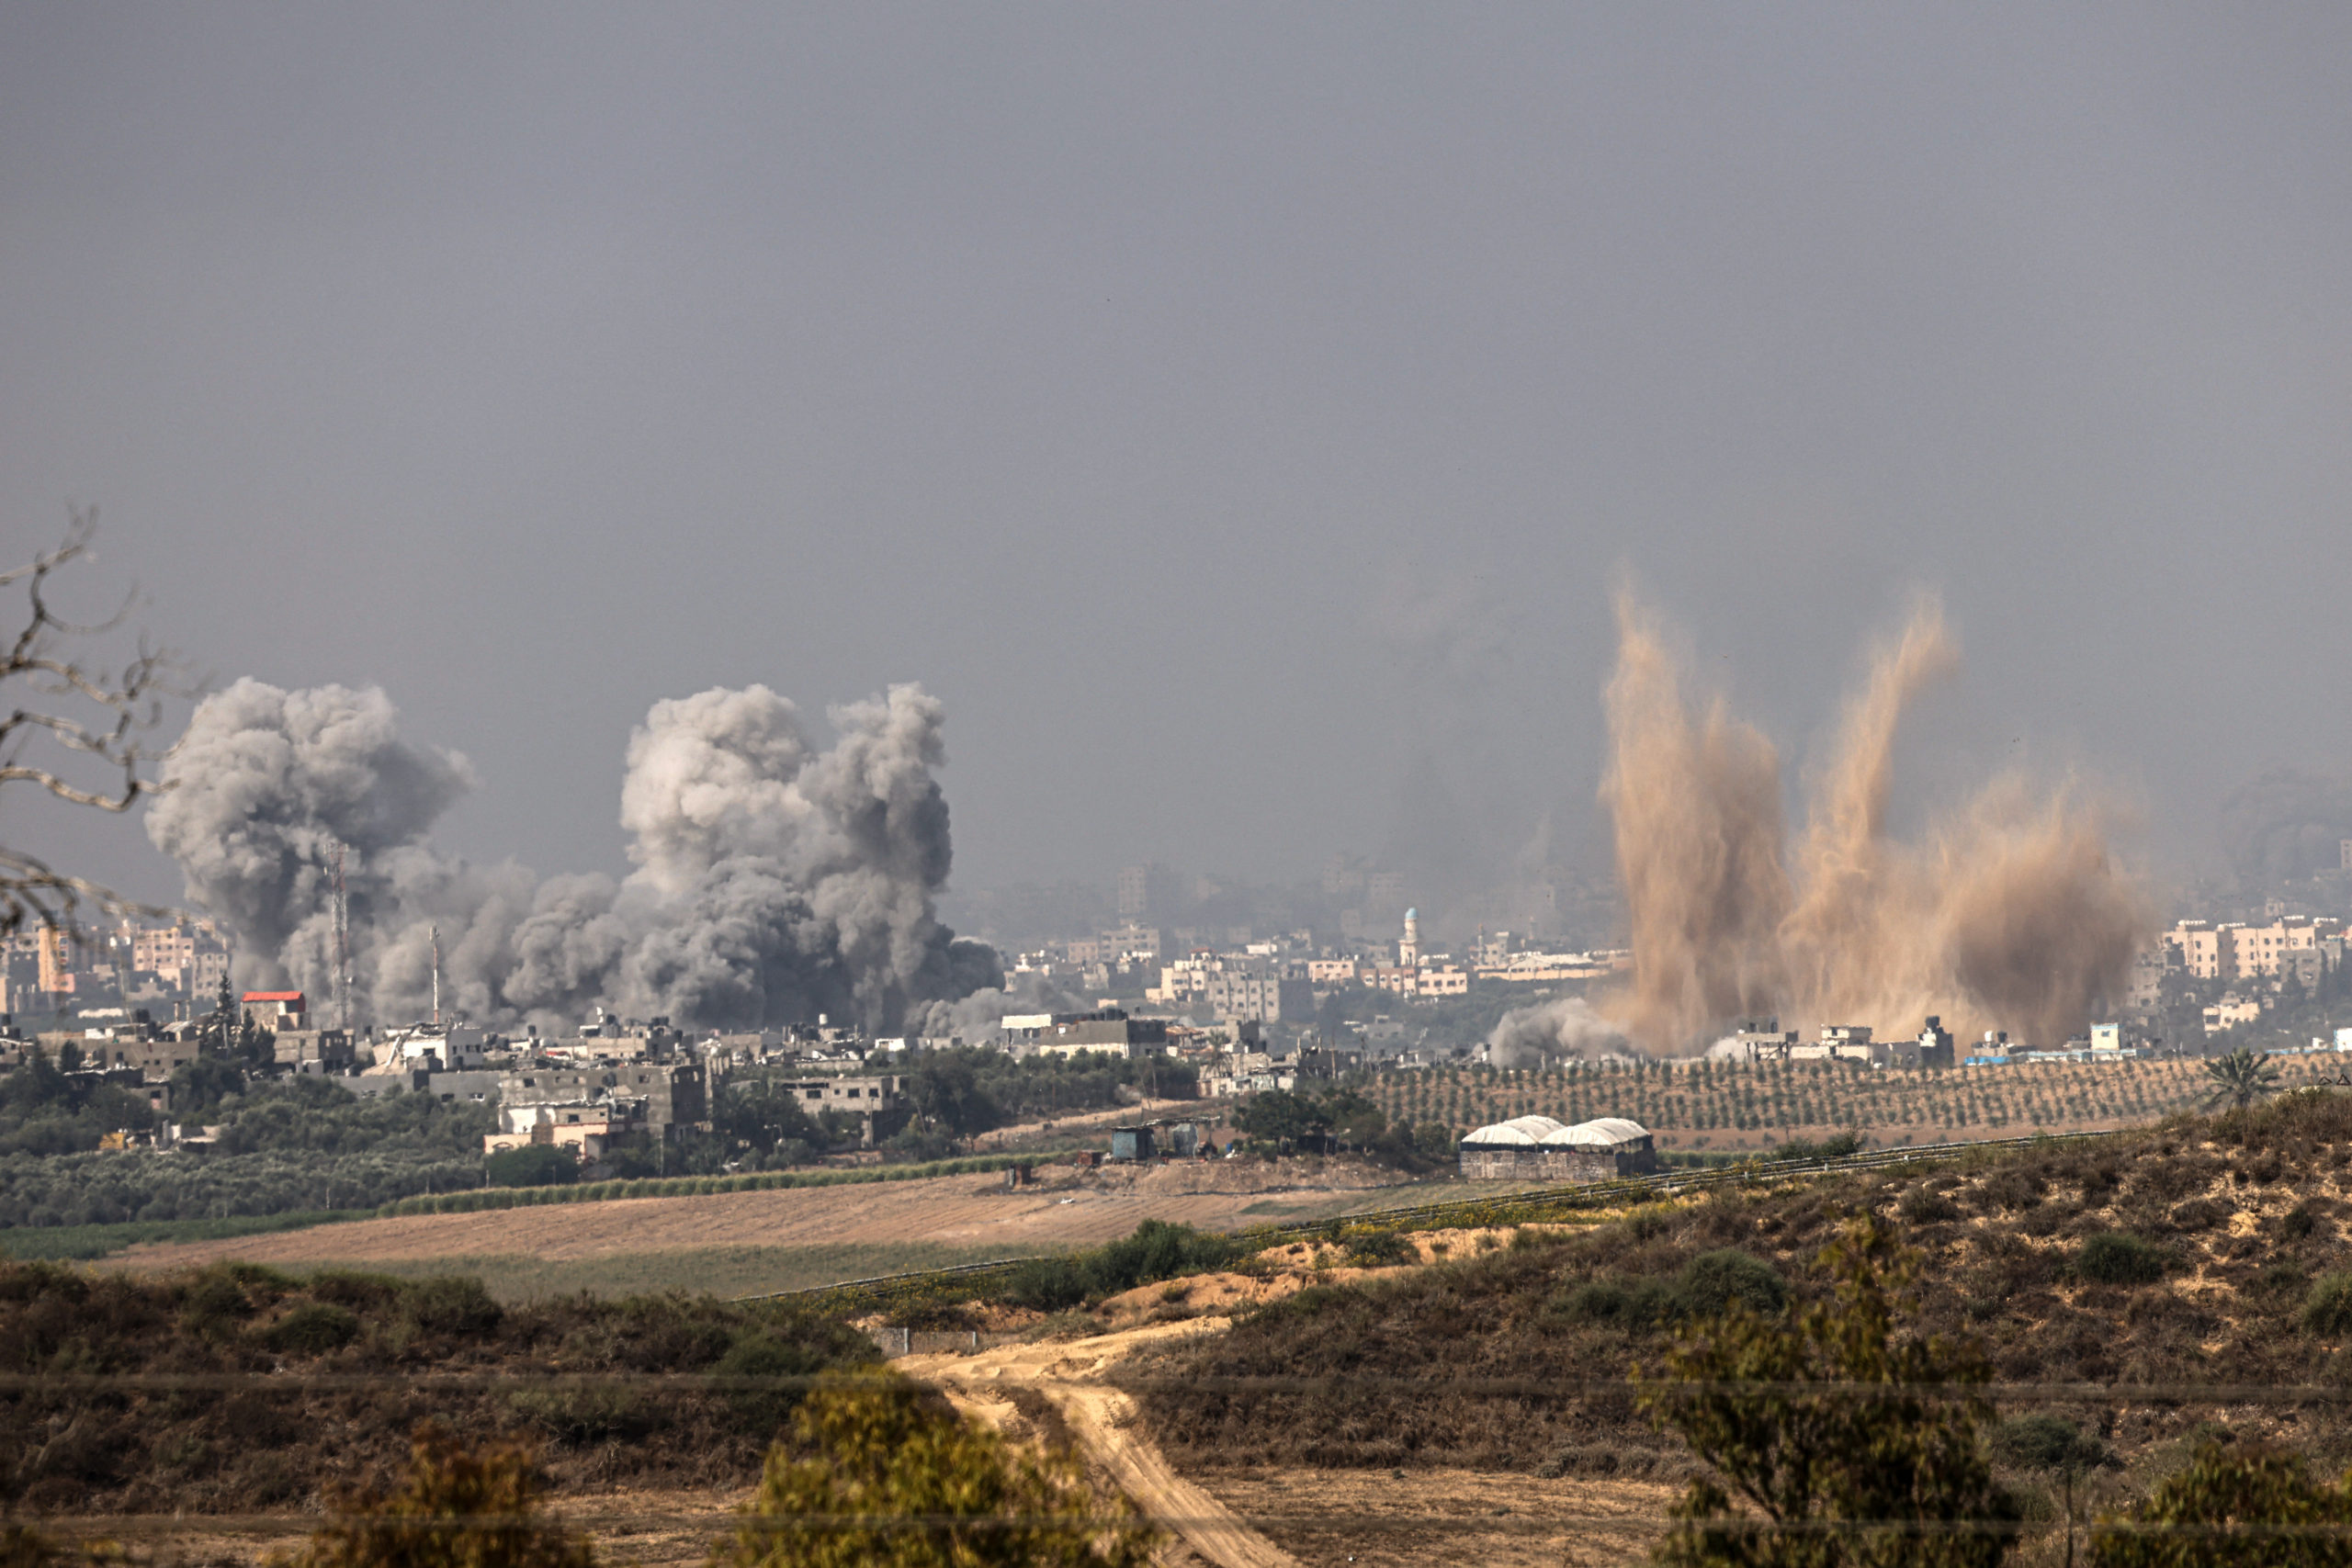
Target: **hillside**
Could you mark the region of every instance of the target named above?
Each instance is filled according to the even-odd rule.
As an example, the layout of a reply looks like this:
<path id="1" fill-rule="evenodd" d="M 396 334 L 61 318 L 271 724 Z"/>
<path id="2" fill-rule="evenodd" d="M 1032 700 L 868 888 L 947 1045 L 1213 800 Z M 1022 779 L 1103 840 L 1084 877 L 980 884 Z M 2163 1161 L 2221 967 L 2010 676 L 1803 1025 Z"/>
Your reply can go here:
<path id="1" fill-rule="evenodd" d="M 1664 1150 L 1718 1153 L 1761 1149 L 1788 1138 L 1859 1128 L 1875 1147 L 2016 1135 L 2036 1132 L 2101 1130 L 2143 1123 L 2201 1108 L 2213 1087 L 2199 1059 L 2029 1065 L 1925 1072 L 1883 1071 L 1841 1063 L 1606 1062 L 1541 1069 L 1451 1068 L 1378 1076 L 1363 1088 L 1391 1122 L 1442 1122 L 1456 1134 L 1531 1112 L 1574 1123 L 1601 1115 L 1630 1116 L 1656 1133 Z M 2281 1083 L 2290 1087 L 2333 1078 L 2346 1068 L 2341 1057 L 2280 1057 Z"/>
<path id="2" fill-rule="evenodd" d="M 791 1310 L 671 1297 L 604 1304 L 584 1299 L 503 1309 L 476 1281 L 452 1277 L 411 1283 L 360 1273 L 324 1274 L 301 1283 L 250 1266 L 228 1265 L 157 1280 L 37 1264 L 0 1264 L 0 1373 L 36 1380 L 0 1396 L 0 1498 L 28 1514 L 232 1514 L 295 1507 L 330 1484 L 377 1481 L 404 1461 L 409 1430 L 429 1416 L 472 1433 L 514 1432 L 539 1439 L 559 1489 L 747 1485 L 785 1416 L 776 1393 L 687 1385 L 649 1389 L 594 1380 L 665 1374 L 798 1375 L 874 1360 L 871 1341 L 843 1326 Z"/>
<path id="3" fill-rule="evenodd" d="M 2005 1393 L 2004 1415 L 2052 1414 L 2099 1438 L 2119 1461 L 2101 1484 L 2125 1489 L 2205 1422 L 2278 1438 L 2342 1464 L 2352 1441 L 2341 1407 L 2285 1395 L 2284 1390 L 2341 1381 L 2352 1341 L 2352 1281 L 2330 1272 L 2346 1267 L 2352 1095 L 2299 1095 L 2247 1116 L 2187 1120 L 2112 1138 L 1971 1156 L 1922 1173 L 1873 1173 L 1716 1194 L 1589 1228 L 1522 1229 L 1508 1247 L 1290 1294 L 1241 1317 L 1228 1336 L 1189 1343 L 1138 1369 L 1138 1391 L 1159 1444 L 1187 1471 L 1224 1475 L 1273 1463 L 1338 1469 L 1454 1467 L 1548 1475 L 1674 1477 L 1687 1463 L 1678 1445 L 1654 1432 L 1622 1391 L 1574 1392 L 1582 1380 L 1615 1381 L 1655 1359 L 1695 1258 L 1737 1248 L 1801 1292 L 1815 1289 L 1808 1262 L 1842 1217 L 1865 1209 L 1891 1218 L 1926 1255 L 1928 1273 L 1913 1328 L 1980 1338 L 2001 1383 L 2065 1385 L 2045 1396 Z"/>

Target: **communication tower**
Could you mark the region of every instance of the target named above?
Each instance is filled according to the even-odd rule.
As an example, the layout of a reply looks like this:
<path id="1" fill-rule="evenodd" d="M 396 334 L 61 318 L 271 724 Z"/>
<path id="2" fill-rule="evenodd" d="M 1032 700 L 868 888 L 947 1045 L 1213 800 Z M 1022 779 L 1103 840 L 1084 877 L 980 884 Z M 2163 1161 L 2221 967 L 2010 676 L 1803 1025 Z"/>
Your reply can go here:
<path id="1" fill-rule="evenodd" d="M 347 1034 L 351 1028 L 350 1006 L 351 979 L 349 959 L 347 898 L 345 874 L 345 846 L 337 841 L 334 856 L 333 908 L 333 926 L 334 944 L 334 984 L 338 1027 Z"/>

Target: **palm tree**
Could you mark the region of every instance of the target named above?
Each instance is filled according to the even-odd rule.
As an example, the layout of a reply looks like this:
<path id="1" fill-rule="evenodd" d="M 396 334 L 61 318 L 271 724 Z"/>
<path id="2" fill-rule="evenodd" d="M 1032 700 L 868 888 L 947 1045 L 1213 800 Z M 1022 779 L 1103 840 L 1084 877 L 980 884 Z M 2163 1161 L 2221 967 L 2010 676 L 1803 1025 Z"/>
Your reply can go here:
<path id="1" fill-rule="evenodd" d="M 2256 1098 L 2277 1090 L 2279 1070 L 2267 1053 L 2258 1053 L 2242 1045 L 2225 1056 L 2207 1062 L 2206 1072 L 2218 1087 L 2207 1103 L 2210 1108 L 2230 1100 L 2239 1111 L 2247 1108 Z"/>

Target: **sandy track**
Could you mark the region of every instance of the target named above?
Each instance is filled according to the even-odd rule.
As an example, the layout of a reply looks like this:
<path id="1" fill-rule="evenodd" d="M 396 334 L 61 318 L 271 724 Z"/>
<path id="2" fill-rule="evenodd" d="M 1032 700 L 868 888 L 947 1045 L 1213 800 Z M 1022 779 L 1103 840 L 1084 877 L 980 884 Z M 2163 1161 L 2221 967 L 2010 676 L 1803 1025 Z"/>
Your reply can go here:
<path id="1" fill-rule="evenodd" d="M 1324 1471 L 1301 1469 L 1181 1476 L 1151 1442 L 1128 1395 L 1101 1381 L 1111 1367 L 1141 1346 L 1225 1330 L 1230 1319 L 1210 1315 L 1065 1343 L 1007 1346 L 972 1355 L 932 1355 L 900 1359 L 893 1365 L 944 1390 L 967 1413 L 1007 1425 L 1006 1391 L 1027 1387 L 1052 1401 L 1076 1441 L 1140 1508 L 1199 1558 L 1220 1568 L 1302 1568 L 1347 1562 L 1404 1568 L 1439 1562 L 1477 1562 L 1498 1568 L 1592 1568 L 1641 1559 L 1666 1528 L 1678 1489 L 1653 1480 L 1540 1479 L 1521 1473 L 1457 1471 Z"/>
<path id="2" fill-rule="evenodd" d="M 1242 1212 L 1281 1187 L 1261 1187 L 1215 1166 L 1172 1168 L 1169 1179 L 1006 1190 L 999 1175 L 567 1204 L 457 1214 L 397 1216 L 220 1241 L 139 1247 L 120 1254 L 120 1261 L 141 1268 L 191 1267 L 230 1257 L 261 1263 L 366 1262 L 444 1257 L 516 1255 L 556 1260 L 739 1246 L 784 1247 L 929 1243 L 968 1248 L 1001 1248 L 1008 1254 L 1095 1244 L 1128 1234 L 1146 1217 L 1223 1229 L 1252 1223 Z M 1339 1202 L 1377 1196 L 1369 1189 L 1291 1192 L 1300 1203 Z"/>
<path id="3" fill-rule="evenodd" d="M 944 1386 L 963 1404 L 1011 1386 L 1031 1387 L 1052 1400 L 1078 1441 L 1143 1512 L 1217 1568 L 1298 1568 L 1297 1562 L 1204 1490 L 1178 1475 L 1136 1426 L 1136 1409 L 1128 1396 L 1098 1382 L 1106 1369 L 1143 1345 L 1225 1330 L 1229 1319 L 1203 1318 L 1149 1326 L 1071 1343 L 1009 1346 L 970 1356 L 925 1356 L 902 1359 L 894 1364 L 910 1375 Z"/>

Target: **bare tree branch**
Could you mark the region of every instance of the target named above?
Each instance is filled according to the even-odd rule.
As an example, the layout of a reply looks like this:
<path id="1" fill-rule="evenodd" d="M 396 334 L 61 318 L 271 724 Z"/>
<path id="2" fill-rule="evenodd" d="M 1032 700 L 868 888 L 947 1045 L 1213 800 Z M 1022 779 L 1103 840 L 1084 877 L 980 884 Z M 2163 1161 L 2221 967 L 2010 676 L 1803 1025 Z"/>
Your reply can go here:
<path id="1" fill-rule="evenodd" d="M 51 581 L 62 570 L 88 558 L 96 525 L 96 509 L 72 507 L 62 543 L 26 564 L 0 570 L 0 589 L 24 583 L 28 601 L 22 624 L 0 660 L 0 788 L 27 784 L 69 804 L 119 814 L 166 786 L 150 770 L 164 755 L 143 741 L 162 722 L 164 698 L 194 696 L 183 660 L 140 638 L 136 652 L 117 668 L 76 650 L 124 626 L 141 601 L 134 587 L 110 616 L 96 622 L 74 621 L 59 614 L 49 601 Z M 85 905 L 115 916 L 171 913 L 125 897 L 93 881 L 56 870 L 29 853 L 0 844 L 0 936 L 12 935 L 28 923 L 75 932 Z M 87 784 L 69 768 L 75 759 L 104 780 Z M 35 747 L 67 754 L 56 763 L 35 755 Z"/>

